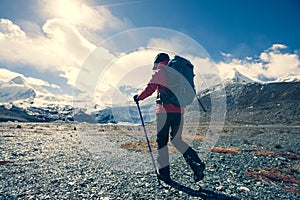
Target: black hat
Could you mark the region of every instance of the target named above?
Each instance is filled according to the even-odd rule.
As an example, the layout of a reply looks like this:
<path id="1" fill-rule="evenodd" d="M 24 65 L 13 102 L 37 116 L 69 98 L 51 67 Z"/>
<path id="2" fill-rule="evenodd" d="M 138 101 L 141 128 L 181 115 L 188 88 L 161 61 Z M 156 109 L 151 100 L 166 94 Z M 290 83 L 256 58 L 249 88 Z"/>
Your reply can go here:
<path id="1" fill-rule="evenodd" d="M 163 62 L 161 61 L 169 60 L 169 55 L 165 53 L 159 53 L 156 57 L 154 63 L 153 70 L 156 70 L 157 68 L 158 63 Z"/>
<path id="2" fill-rule="evenodd" d="M 159 63 L 166 60 L 169 60 L 169 55 L 165 53 L 159 53 L 156 57 L 154 63 Z"/>

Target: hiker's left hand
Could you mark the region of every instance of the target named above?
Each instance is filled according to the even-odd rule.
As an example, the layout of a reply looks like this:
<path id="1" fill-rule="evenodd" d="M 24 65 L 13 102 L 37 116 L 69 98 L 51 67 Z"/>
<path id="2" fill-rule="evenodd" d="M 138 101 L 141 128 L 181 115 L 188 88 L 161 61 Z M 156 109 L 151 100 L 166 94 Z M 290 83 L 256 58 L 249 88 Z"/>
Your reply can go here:
<path id="1" fill-rule="evenodd" d="M 133 98 L 136 103 L 138 103 L 139 100 L 138 95 L 134 95 L 134 97 Z"/>

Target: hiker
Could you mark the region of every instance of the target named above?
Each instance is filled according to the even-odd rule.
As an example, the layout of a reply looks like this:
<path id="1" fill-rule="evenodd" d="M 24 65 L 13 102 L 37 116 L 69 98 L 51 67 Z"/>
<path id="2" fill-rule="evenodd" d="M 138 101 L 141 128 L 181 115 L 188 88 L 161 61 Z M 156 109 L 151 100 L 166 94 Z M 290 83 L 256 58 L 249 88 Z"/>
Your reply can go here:
<path id="1" fill-rule="evenodd" d="M 156 109 L 157 135 L 156 141 L 158 146 L 158 155 L 157 159 L 158 165 L 158 178 L 167 183 L 171 183 L 170 173 L 169 158 L 168 147 L 169 135 L 170 133 L 170 138 L 173 145 L 178 151 L 182 153 L 185 160 L 190 166 L 194 173 L 194 181 L 197 182 L 203 179 L 204 175 L 203 172 L 205 168 L 205 164 L 201 161 L 197 154 L 187 143 L 182 140 L 182 136 L 184 107 L 175 105 L 169 102 L 165 102 L 161 99 L 161 95 L 167 88 L 167 82 L 168 84 L 166 68 L 170 59 L 168 54 L 164 53 L 159 53 L 156 57 L 154 63 L 154 68 L 153 66 L 154 73 L 146 88 L 138 95 L 135 95 L 133 98 L 136 103 L 141 100 L 143 100 L 150 96 L 157 90 L 157 97 L 156 101 L 157 105 Z"/>

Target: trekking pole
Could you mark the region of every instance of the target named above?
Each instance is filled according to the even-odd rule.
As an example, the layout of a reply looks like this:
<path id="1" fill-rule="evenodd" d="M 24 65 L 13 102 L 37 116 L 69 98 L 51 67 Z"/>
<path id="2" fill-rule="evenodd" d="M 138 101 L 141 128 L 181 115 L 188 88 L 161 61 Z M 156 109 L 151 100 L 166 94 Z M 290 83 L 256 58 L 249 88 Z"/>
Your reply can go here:
<path id="1" fill-rule="evenodd" d="M 136 102 L 138 109 L 141 121 L 144 131 L 147 143 L 151 157 L 154 169 L 159 185 L 161 185 L 159 178 L 159 176 L 157 170 L 157 169 L 154 158 L 152 151 L 152 150 L 149 140 L 146 130 L 144 123 L 144 122 L 141 111 L 138 101 Z"/>
<path id="2" fill-rule="evenodd" d="M 196 97 L 198 101 L 199 105 L 200 105 L 204 112 L 207 112 L 205 108 L 201 102 L 199 96 L 197 94 Z"/>

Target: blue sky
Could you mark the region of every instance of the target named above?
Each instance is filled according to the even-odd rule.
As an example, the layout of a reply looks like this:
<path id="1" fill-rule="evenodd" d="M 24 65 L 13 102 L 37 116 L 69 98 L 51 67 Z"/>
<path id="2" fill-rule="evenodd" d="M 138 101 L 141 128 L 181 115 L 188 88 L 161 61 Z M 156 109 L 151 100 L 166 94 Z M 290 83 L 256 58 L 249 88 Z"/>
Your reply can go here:
<path id="1" fill-rule="evenodd" d="M 300 46 L 300 25 L 298 19 L 300 19 L 300 2 L 296 0 L 242 0 L 190 0 L 186 1 L 178 0 L 171 1 L 165 0 L 161 1 L 143 1 L 121 6 L 114 6 L 110 7 L 111 11 L 121 18 L 126 17 L 137 27 L 149 26 L 162 27 L 178 30 L 190 36 L 203 45 L 214 58 L 220 58 L 220 51 L 227 52 L 239 57 L 251 56 L 264 50 L 276 43 L 286 44 L 289 48 L 297 50 Z M 113 1 L 106 1 L 109 4 Z"/>
<path id="2" fill-rule="evenodd" d="M 115 34 L 135 28 L 155 27 L 173 30 L 187 35 L 203 46 L 221 70 L 227 71 L 235 69 L 254 79 L 273 80 L 286 75 L 300 75 L 300 41 L 299 37 L 300 33 L 300 3 L 296 0 L 246 0 L 242 1 L 236 0 L 191 0 L 187 1 L 177 0 L 131 0 L 127 1 L 113 0 L 54 0 L 50 1 L 38 0 L 2 0 L 0 10 L 0 45 L 1 49 L 0 56 L 0 81 L 7 81 L 7 79 L 16 75 L 21 75 L 28 78 L 33 82 L 54 89 L 61 88 L 62 91 L 71 90 L 82 65 L 90 53 L 98 47 L 101 42 Z M 152 62 L 152 53 L 145 60 Z"/>

